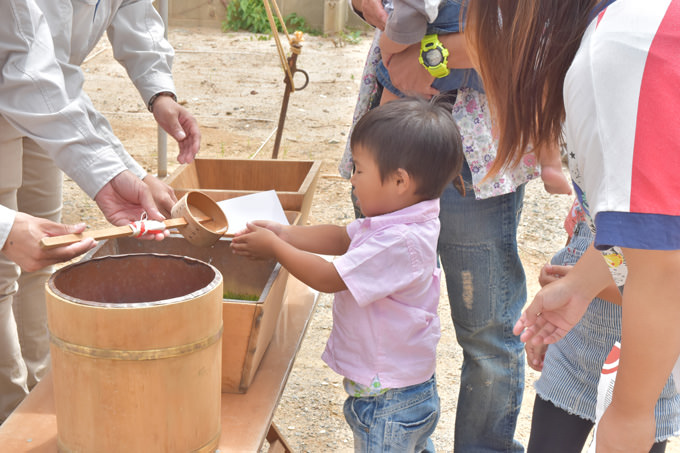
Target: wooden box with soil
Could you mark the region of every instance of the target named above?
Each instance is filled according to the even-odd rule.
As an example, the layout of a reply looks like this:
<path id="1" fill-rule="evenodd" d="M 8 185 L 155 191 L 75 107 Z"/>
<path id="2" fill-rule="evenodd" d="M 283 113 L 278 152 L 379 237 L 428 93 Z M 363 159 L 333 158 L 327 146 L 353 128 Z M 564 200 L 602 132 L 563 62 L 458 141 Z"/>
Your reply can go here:
<path id="1" fill-rule="evenodd" d="M 321 161 L 283 160 L 271 159 L 266 160 L 230 159 L 210 159 L 196 158 L 192 163 L 182 165 L 164 180 L 173 188 L 179 198 L 191 190 L 197 190 L 218 201 L 262 191 L 275 190 L 284 210 L 297 211 L 301 213 L 301 224 L 305 223 L 307 219 L 318 180 L 321 165 Z"/>
<path id="2" fill-rule="evenodd" d="M 231 240 L 224 238 L 209 247 L 199 247 L 192 245 L 180 235 L 173 234 L 162 241 L 139 240 L 131 237 L 123 237 L 101 241 L 83 260 L 110 255 L 119 255 L 143 253 L 158 253 L 185 256 L 197 259 L 210 264 L 219 270 L 223 277 L 224 285 L 222 308 L 224 328 L 222 338 L 222 392 L 231 393 L 245 393 L 253 380 L 263 355 L 270 342 L 277 323 L 285 295 L 289 272 L 275 261 L 256 261 L 233 254 L 230 249 Z M 290 224 L 299 223 L 300 217 L 298 212 L 286 211 Z"/>

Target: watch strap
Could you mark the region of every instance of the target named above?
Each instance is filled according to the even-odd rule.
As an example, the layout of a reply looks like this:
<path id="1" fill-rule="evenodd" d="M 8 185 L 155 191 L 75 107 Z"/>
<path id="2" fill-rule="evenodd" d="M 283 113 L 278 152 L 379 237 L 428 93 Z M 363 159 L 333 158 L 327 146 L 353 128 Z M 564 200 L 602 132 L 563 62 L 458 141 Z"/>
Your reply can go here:
<path id="1" fill-rule="evenodd" d="M 153 105 L 159 96 L 168 96 L 172 98 L 175 102 L 177 102 L 177 98 L 175 94 L 173 92 L 167 91 L 162 91 L 155 94 L 149 99 L 148 106 L 147 106 L 149 111 L 153 113 Z"/>
<path id="2" fill-rule="evenodd" d="M 421 48 L 419 57 L 419 61 L 428 71 L 433 77 L 438 78 L 446 77 L 450 73 L 450 69 L 448 67 L 448 60 L 449 52 L 441 42 L 436 34 L 430 34 L 423 37 L 421 41 Z M 442 62 L 436 66 L 429 66 L 423 56 L 423 54 L 433 50 L 433 49 L 437 49 L 441 52 L 442 58 Z"/>

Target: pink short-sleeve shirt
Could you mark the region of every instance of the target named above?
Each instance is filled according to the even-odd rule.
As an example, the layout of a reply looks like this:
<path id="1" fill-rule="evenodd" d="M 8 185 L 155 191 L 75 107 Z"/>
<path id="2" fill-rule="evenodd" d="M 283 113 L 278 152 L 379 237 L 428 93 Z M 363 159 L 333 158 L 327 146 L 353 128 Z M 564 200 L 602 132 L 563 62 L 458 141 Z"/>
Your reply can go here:
<path id="1" fill-rule="evenodd" d="M 333 262 L 348 289 L 335 294 L 333 309 L 333 327 L 322 358 L 334 371 L 360 384 L 367 385 L 377 376 L 384 388 L 397 388 L 422 383 L 434 375 L 436 359 L 436 348 L 440 335 L 440 324 L 437 312 L 440 290 L 440 270 L 437 265 L 436 249 L 440 226 L 438 218 L 439 199 L 424 201 L 390 214 L 353 221 L 346 229 L 352 241 L 348 251 Z"/>

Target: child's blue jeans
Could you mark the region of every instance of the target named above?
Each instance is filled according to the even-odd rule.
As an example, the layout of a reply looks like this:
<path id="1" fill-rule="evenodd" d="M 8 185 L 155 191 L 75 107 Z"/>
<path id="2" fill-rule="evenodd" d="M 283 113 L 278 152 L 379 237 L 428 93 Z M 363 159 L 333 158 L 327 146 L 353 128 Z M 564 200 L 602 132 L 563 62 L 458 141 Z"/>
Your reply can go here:
<path id="1" fill-rule="evenodd" d="M 398 452 L 402 453 L 417 452 L 434 452 L 434 445 L 430 438 L 437 424 L 440 414 L 440 402 L 436 387 L 436 381 L 434 376 L 424 383 L 402 388 L 392 389 L 381 395 L 370 397 L 348 397 L 344 404 L 344 415 L 353 432 L 355 453 Z"/>

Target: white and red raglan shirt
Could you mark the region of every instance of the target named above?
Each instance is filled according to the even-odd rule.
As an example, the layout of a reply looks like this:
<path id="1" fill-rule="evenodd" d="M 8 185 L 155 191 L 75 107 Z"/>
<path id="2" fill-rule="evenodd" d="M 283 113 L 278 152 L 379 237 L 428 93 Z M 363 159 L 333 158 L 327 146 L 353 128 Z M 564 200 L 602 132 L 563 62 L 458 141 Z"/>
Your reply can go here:
<path id="1" fill-rule="evenodd" d="M 619 247 L 655 250 L 680 250 L 680 0 L 616 0 L 594 19 L 585 33 L 581 45 L 565 78 L 564 93 L 566 113 L 565 132 L 570 170 L 577 195 L 595 230 L 595 246 L 603 252 L 618 285 L 622 285 L 626 275 L 624 259 Z"/>

